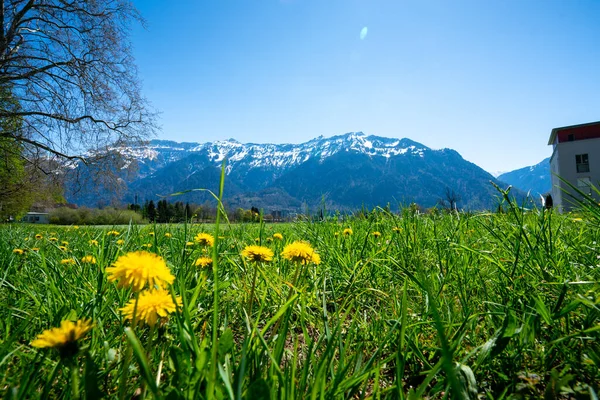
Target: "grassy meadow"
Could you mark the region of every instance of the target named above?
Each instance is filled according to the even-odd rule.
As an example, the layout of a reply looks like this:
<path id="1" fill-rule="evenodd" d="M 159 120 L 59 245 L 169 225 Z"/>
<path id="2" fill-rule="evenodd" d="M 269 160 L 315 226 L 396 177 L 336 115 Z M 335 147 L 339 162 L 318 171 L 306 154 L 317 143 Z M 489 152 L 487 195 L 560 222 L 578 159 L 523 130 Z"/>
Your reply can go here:
<path id="1" fill-rule="evenodd" d="M 417 214 L 408 209 L 394 215 L 381 210 L 343 221 L 301 222 L 282 224 L 155 225 L 109 227 L 8 225 L 0 227 L 0 398 L 158 398 L 337 399 L 346 398 L 445 399 L 596 398 L 600 376 L 599 211 L 592 209 L 568 216 L 542 210 L 524 211 L 511 203 L 504 213 L 454 214 Z M 166 289 L 182 303 L 152 326 L 125 319 L 121 309 L 139 294 L 108 279 L 107 269 L 121 256 L 141 249 L 162 256 L 175 279 Z M 31 344 L 43 331 L 60 326 L 62 320 L 90 319 L 94 326 L 68 349 L 36 348 Z M 295 241 L 308 241 L 320 258 L 320 263 L 291 261 L 281 255 L 285 246 Z M 248 245 L 260 245 L 273 250 L 273 260 L 255 262 L 240 255 Z M 213 247 L 193 241 L 200 232 L 215 236 Z M 194 265 L 200 257 L 212 257 L 212 265 Z"/>

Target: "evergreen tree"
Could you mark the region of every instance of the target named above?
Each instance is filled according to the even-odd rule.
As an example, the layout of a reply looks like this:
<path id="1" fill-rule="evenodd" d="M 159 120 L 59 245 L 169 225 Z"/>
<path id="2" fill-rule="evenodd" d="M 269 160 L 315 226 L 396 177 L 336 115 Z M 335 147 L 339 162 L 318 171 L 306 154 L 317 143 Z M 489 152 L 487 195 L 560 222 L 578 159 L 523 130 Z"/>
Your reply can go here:
<path id="1" fill-rule="evenodd" d="M 154 203 L 153 200 L 150 200 L 147 207 L 147 216 L 150 221 L 150 222 L 154 222 L 156 219 L 157 215 L 157 211 Z"/>

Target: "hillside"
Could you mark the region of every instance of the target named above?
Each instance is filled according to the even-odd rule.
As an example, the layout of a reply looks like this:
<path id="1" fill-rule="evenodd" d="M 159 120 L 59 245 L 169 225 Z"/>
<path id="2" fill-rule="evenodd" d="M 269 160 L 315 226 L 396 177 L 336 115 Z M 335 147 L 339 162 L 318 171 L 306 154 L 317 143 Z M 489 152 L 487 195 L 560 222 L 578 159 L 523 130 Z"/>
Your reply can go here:
<path id="1" fill-rule="evenodd" d="M 137 173 L 123 178 L 129 188 L 119 200 L 130 204 L 136 197 L 140 201 L 191 189 L 204 188 L 217 192 L 220 170 L 223 160 L 227 159 L 225 199 L 230 207 L 259 207 L 269 210 L 301 211 L 303 207 L 317 207 L 325 204 L 329 209 L 352 210 L 365 206 L 369 207 L 390 205 L 394 208 L 414 202 L 424 207 L 436 206 L 448 188 L 460 195 L 459 207 L 467 209 L 489 209 L 495 207 L 497 193 L 489 181 L 501 184 L 491 175 L 476 165 L 465 160 L 456 151 L 449 149 L 433 150 L 422 144 L 406 138 L 402 139 L 386 138 L 355 132 L 328 138 L 319 137 L 300 144 L 242 144 L 232 139 L 200 144 L 155 140 L 143 148 L 120 149 L 121 153 L 126 154 L 133 158 L 138 166 Z M 78 204 L 93 206 L 95 202 L 107 200 L 97 193 L 91 195 L 84 192 L 70 194 L 70 200 Z M 178 200 L 200 203 L 212 200 L 208 192 L 194 192 L 178 197 Z"/>

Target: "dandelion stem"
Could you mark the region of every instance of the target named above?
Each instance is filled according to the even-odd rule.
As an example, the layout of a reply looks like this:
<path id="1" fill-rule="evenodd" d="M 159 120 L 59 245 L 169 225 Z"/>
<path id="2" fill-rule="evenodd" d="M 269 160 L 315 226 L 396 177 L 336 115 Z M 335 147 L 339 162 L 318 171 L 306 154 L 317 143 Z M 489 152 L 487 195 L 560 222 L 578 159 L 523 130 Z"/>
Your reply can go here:
<path id="1" fill-rule="evenodd" d="M 71 397 L 72 399 L 77 400 L 80 398 L 79 393 L 79 372 L 76 363 L 75 358 L 74 358 L 68 363 L 70 364 L 71 380 Z"/>
<path id="2" fill-rule="evenodd" d="M 257 263 L 253 263 L 254 267 L 254 272 L 253 277 L 252 284 L 249 301 L 248 311 L 250 318 L 252 315 L 252 308 L 254 299 L 254 295 L 258 270 L 258 266 Z"/>
<path id="3" fill-rule="evenodd" d="M 133 349 L 131 345 L 129 345 L 126 350 L 123 362 L 119 386 L 119 399 L 121 400 L 125 399 L 128 376 L 129 367 L 131 360 Z M 136 292 L 135 302 L 132 323 L 132 329 L 136 326 L 138 318 L 137 317 L 137 310 L 139 298 L 139 292 Z"/>

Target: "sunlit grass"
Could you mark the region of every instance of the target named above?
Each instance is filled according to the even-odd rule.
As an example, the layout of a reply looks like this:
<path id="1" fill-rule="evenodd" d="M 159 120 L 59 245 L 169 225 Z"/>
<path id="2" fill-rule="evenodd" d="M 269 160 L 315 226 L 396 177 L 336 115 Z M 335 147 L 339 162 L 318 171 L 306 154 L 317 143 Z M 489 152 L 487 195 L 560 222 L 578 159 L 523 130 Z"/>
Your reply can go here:
<path id="1" fill-rule="evenodd" d="M 217 232 L 214 225 L 164 225 L 93 227 L 10 225 L 0 226 L 0 332 L 0 396 L 4 398 L 57 397 L 106 397 L 239 398 L 442 398 L 450 393 L 461 398 L 505 398 L 511 395 L 556 398 L 569 390 L 589 399 L 600 379 L 599 260 L 597 211 L 591 209 L 574 216 L 538 210 L 524 212 L 514 205 L 504 214 L 416 214 L 407 209 L 397 216 L 377 210 L 361 218 L 287 224 L 222 224 Z M 176 279 L 165 288 L 182 305 L 154 325 L 138 324 L 134 327 L 121 311 L 136 295 L 107 280 L 106 268 L 126 253 L 144 250 L 161 256 Z M 35 348 L 30 343 L 45 330 L 84 318 L 92 319 L 93 329 L 78 341 L 78 354 L 64 358 L 57 350 Z M 319 263 L 298 261 L 283 251 L 285 247 L 297 241 L 307 242 L 319 257 Z M 240 254 L 250 245 L 268 248 L 267 257 L 245 257 Z M 193 240 L 200 232 L 215 236 L 215 248 Z M 127 380 L 121 383 L 123 364 L 129 350 L 132 358 Z M 209 262 L 196 260 L 216 257 L 219 265 L 214 272 Z"/>

